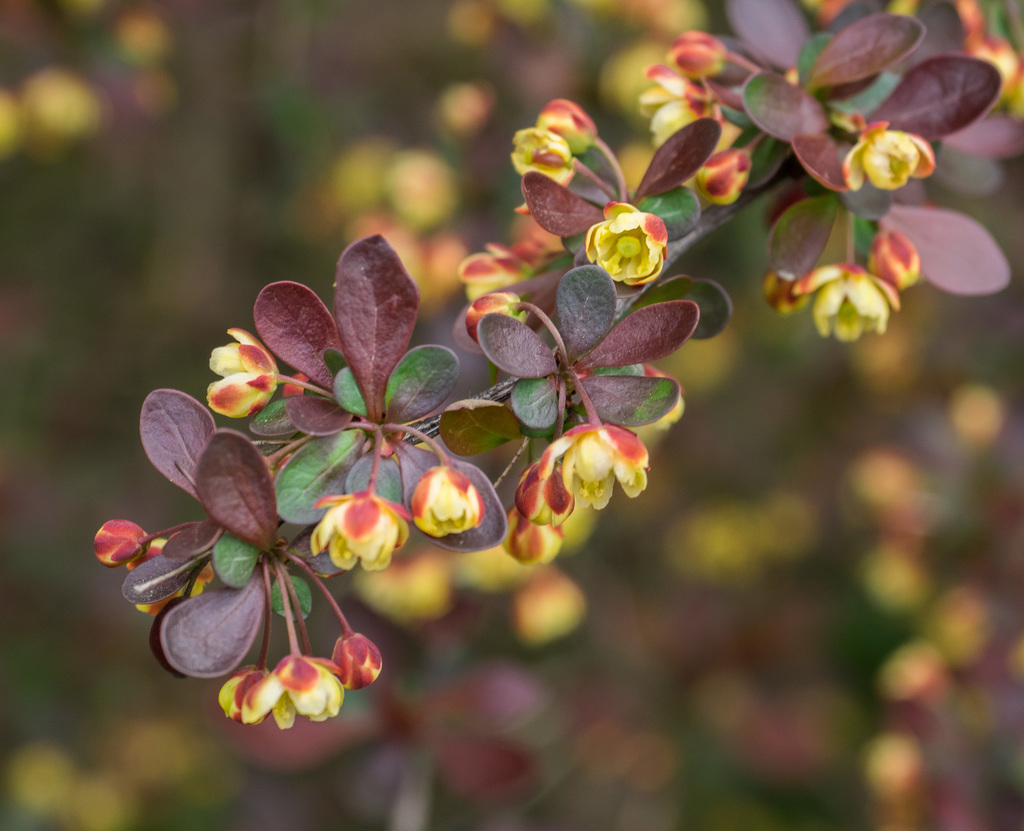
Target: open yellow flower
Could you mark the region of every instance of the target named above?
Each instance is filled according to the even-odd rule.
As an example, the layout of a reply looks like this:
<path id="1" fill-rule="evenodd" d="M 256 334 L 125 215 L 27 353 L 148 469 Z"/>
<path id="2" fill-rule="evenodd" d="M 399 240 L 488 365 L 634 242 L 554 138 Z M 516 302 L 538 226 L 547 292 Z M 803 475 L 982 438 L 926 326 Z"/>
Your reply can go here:
<path id="1" fill-rule="evenodd" d="M 894 190 L 904 186 L 912 178 L 926 178 L 935 170 L 935 156 L 930 144 L 918 135 L 888 129 L 888 122 L 876 122 L 863 131 L 859 140 L 846 156 L 843 163 L 844 178 L 849 188 L 855 191 L 862 187 L 866 179 L 879 189 Z"/>
<path id="2" fill-rule="evenodd" d="M 631 286 L 645 284 L 655 279 L 661 272 L 665 261 L 667 241 L 667 231 L 664 221 L 654 214 L 646 213 L 627 203 L 609 202 L 604 209 L 605 221 L 594 225 L 586 233 L 585 248 L 588 259 L 606 270 L 613 279 Z"/>
<path id="3" fill-rule="evenodd" d="M 454 468 L 442 465 L 431 468 L 421 477 L 415 488 L 411 501 L 412 516 L 417 527 L 429 536 L 438 537 L 461 533 L 478 526 L 482 520 L 484 512 L 484 504 L 480 493 L 467 476 Z"/>
<path id="4" fill-rule="evenodd" d="M 291 654 L 280 662 L 274 671 L 250 686 L 243 699 L 241 711 L 241 722 L 248 724 L 259 723 L 271 713 L 280 729 L 288 729 L 293 725 L 296 714 L 306 716 L 312 721 L 323 721 L 338 714 L 344 697 L 344 688 L 335 673 L 336 668 L 330 661 Z"/>
<path id="5" fill-rule="evenodd" d="M 823 338 L 833 334 L 838 340 L 846 342 L 855 341 L 866 331 L 886 332 L 891 307 L 899 310 L 899 294 L 894 286 L 860 267 L 852 264 L 819 266 L 797 281 L 793 291 L 797 295 L 806 295 L 816 291 L 817 295 L 812 310 L 816 326 Z"/>
<path id="6" fill-rule="evenodd" d="M 360 561 L 364 569 L 373 571 L 385 569 L 390 564 L 392 552 L 404 544 L 409 535 L 408 514 L 404 507 L 380 498 L 366 490 L 358 493 L 324 497 L 315 503 L 316 508 L 330 507 L 314 530 L 311 539 L 313 553 L 328 551 L 332 563 L 340 569 L 351 569 Z"/>
<path id="7" fill-rule="evenodd" d="M 602 509 L 609 503 L 616 479 L 629 497 L 634 498 L 647 487 L 648 450 L 634 433 L 615 425 L 602 425 L 584 424 L 573 428 L 549 445 L 542 455 L 540 469 L 541 477 L 549 475 L 558 459 L 563 457 L 562 474 L 565 486 L 582 505 Z"/>
<path id="8" fill-rule="evenodd" d="M 650 128 L 655 147 L 659 147 L 674 133 L 700 118 L 714 116 L 714 102 L 710 95 L 703 87 L 687 78 L 671 67 L 659 64 L 647 68 L 645 75 L 657 85 L 640 94 L 639 107 L 641 114 L 651 118 Z"/>

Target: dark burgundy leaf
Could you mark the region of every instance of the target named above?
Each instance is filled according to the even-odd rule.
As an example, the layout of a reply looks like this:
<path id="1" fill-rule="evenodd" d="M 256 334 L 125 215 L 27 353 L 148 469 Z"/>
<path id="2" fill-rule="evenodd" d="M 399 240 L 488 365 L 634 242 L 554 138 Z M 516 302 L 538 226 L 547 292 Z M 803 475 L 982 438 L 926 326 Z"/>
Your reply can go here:
<path id="1" fill-rule="evenodd" d="M 197 462 L 216 426 L 213 417 L 207 409 L 192 397 L 176 390 L 159 389 L 150 393 L 143 403 L 140 422 L 140 432 L 144 451 L 154 467 L 173 483 L 196 497 L 195 474 Z"/>
<path id="2" fill-rule="evenodd" d="M 136 605 L 154 603 L 174 595 L 188 583 L 195 568 L 202 567 L 197 563 L 192 566 L 186 561 L 168 559 L 162 555 L 157 555 L 139 565 L 128 573 L 122 585 L 122 595 L 128 602 Z"/>
<path id="3" fill-rule="evenodd" d="M 419 291 L 395 252 L 382 236 L 376 235 L 353 242 L 342 254 L 337 267 L 334 308 L 342 349 L 365 400 L 370 418 L 375 421 L 381 417 L 387 382 L 394 368 L 407 350 L 415 324 L 419 305 Z"/>
<path id="4" fill-rule="evenodd" d="M 327 348 L 340 349 L 341 346 L 335 321 L 326 306 L 314 292 L 304 285 L 290 281 L 281 281 L 266 286 L 257 297 L 254 308 L 254 318 L 257 330 L 264 343 L 283 361 L 306 375 L 313 381 L 331 389 L 333 377 L 324 360 L 324 353 Z"/>
<path id="5" fill-rule="evenodd" d="M 644 307 L 631 313 L 615 326 L 598 346 L 579 361 L 578 366 L 582 369 L 613 366 L 625 366 L 652 361 L 666 356 L 676 351 L 693 333 L 699 320 L 699 310 L 696 304 L 688 300 L 678 300 Z"/>
<path id="6" fill-rule="evenodd" d="M 304 395 L 285 398 L 288 417 L 299 431 L 316 436 L 328 436 L 339 432 L 351 423 L 353 416 L 344 410 L 334 401 L 313 395 L 309 396 Z"/>
<path id="7" fill-rule="evenodd" d="M 766 133 L 789 143 L 799 134 L 814 134 L 823 132 L 829 128 L 828 117 L 822 105 L 804 90 L 790 83 L 782 76 L 769 72 L 763 72 L 751 77 L 744 86 L 743 95 L 745 110 L 753 123 Z"/>
<path id="8" fill-rule="evenodd" d="M 431 544 L 453 551 L 468 552 L 487 549 L 499 545 L 506 537 L 508 529 L 506 512 L 488 476 L 472 463 L 452 459 L 451 466 L 466 475 L 479 492 L 485 505 L 481 525 L 460 534 L 451 534 L 441 538 L 429 537 Z M 401 471 L 404 504 L 409 507 L 416 485 L 427 470 L 439 464 L 438 457 L 433 453 L 403 442 L 395 446 Z"/>
<path id="9" fill-rule="evenodd" d="M 843 173 L 839 147 L 831 136 L 824 134 L 802 134 L 795 137 L 792 142 L 793 151 L 805 169 L 814 179 L 827 188 L 839 192 L 848 190 Z"/>
<path id="10" fill-rule="evenodd" d="M 516 797 L 533 786 L 537 778 L 536 766 L 533 755 L 519 745 L 500 738 L 482 738 L 444 734 L 436 737 L 432 742 L 442 777 L 450 789 L 461 797 L 488 802 Z"/>
<path id="11" fill-rule="evenodd" d="M 907 57 L 920 43 L 924 35 L 924 26 L 913 17 L 880 12 L 863 18 L 846 27 L 827 44 L 812 65 L 807 82 L 808 89 L 812 91 L 823 87 L 847 84 L 874 76 Z"/>
<path id="12" fill-rule="evenodd" d="M 802 45 L 810 35 L 808 24 L 799 7 L 791 0 L 727 0 L 726 11 L 732 29 L 749 47 L 765 57 L 777 67 L 785 69 L 795 65 Z"/>
<path id="13" fill-rule="evenodd" d="M 1016 156 L 1024 152 L 1024 121 L 1006 115 L 991 115 L 961 130 L 946 136 L 943 141 L 944 147 L 951 147 L 964 153 L 988 159 L 1003 159 Z"/>
<path id="14" fill-rule="evenodd" d="M 922 273 L 927 280 L 943 290 L 960 295 L 984 295 L 999 291 L 1009 285 L 1010 267 L 1001 249 L 986 229 L 973 219 L 957 212 L 937 208 L 894 205 L 881 224 L 885 229 L 900 231 L 908 237 L 918 250 L 921 259 Z"/>
<path id="15" fill-rule="evenodd" d="M 173 535 L 162 548 L 162 556 L 168 559 L 181 561 L 192 557 L 211 548 L 223 531 L 214 521 L 205 520 L 190 524 L 185 528 Z"/>
<path id="16" fill-rule="evenodd" d="M 274 489 L 264 458 L 248 438 L 236 431 L 221 429 L 213 435 L 199 460 L 196 473 L 196 482 L 198 498 L 213 520 L 240 539 L 267 550 L 273 547 L 277 536 L 278 518 Z"/>
<path id="17" fill-rule="evenodd" d="M 177 678 L 185 678 L 186 676 L 174 669 L 168 662 L 163 650 L 160 640 L 160 631 L 164 620 L 168 612 L 180 603 L 185 602 L 186 598 L 173 598 L 154 616 L 149 635 L 149 646 L 154 656 L 164 669 Z"/>
<path id="18" fill-rule="evenodd" d="M 730 295 L 715 281 L 704 278 L 694 280 L 687 298 L 696 303 L 699 309 L 699 318 L 697 326 L 692 335 L 693 339 L 708 339 L 721 333 L 731 318 L 733 309 Z"/>
<path id="19" fill-rule="evenodd" d="M 687 125 L 670 136 L 656 151 L 635 193 L 634 201 L 638 202 L 647 197 L 662 193 L 679 186 L 694 175 L 714 153 L 721 136 L 721 125 L 713 118 L 701 118 Z"/>
<path id="20" fill-rule="evenodd" d="M 832 18 L 827 27 L 828 32 L 835 35 L 854 23 L 870 15 L 875 14 L 883 10 L 884 0 L 854 0 L 850 2 L 846 0 L 847 4 L 839 13 Z"/>
<path id="21" fill-rule="evenodd" d="M 925 38 L 913 55 L 913 62 L 918 63 L 934 56 L 949 52 L 957 52 L 963 49 L 965 34 L 963 23 L 953 3 L 940 0 L 929 4 L 919 12 L 918 16 L 926 30 Z"/>
<path id="22" fill-rule="evenodd" d="M 824 250 L 832 231 L 838 211 L 838 200 L 833 194 L 819 196 L 801 200 L 788 208 L 780 217 L 772 229 L 768 243 L 768 265 L 782 280 L 794 280 L 809 272 L 817 262 Z"/>
<path id="23" fill-rule="evenodd" d="M 605 270 L 592 264 L 571 270 L 560 281 L 556 296 L 556 311 L 559 331 L 566 345 L 570 362 L 591 349 L 604 337 L 614 322 L 616 307 L 616 292 L 614 282 Z"/>
<path id="24" fill-rule="evenodd" d="M 450 405 L 441 416 L 439 428 L 441 437 L 447 447 L 457 455 L 466 456 L 475 455 L 497 447 L 521 436 L 518 422 L 508 407 L 500 402 L 485 400 L 463 400 Z"/>
<path id="25" fill-rule="evenodd" d="M 550 347 L 526 324 L 514 318 L 499 314 L 488 314 L 483 317 L 478 326 L 478 341 L 488 359 L 506 373 L 519 377 L 542 377 L 554 373 L 558 368 Z"/>
<path id="26" fill-rule="evenodd" d="M 210 678 L 223 675 L 234 669 L 245 657 L 259 631 L 265 604 L 262 576 L 256 575 L 244 588 L 207 591 L 178 605 L 168 613 L 160 630 L 160 641 L 168 663 L 176 670 L 191 677 Z"/>
<path id="27" fill-rule="evenodd" d="M 557 236 L 568 237 L 586 232 L 591 226 L 604 220 L 603 210 L 538 171 L 530 171 L 523 176 L 521 186 L 523 195 L 530 212 L 541 227 Z"/>
<path id="28" fill-rule="evenodd" d="M 677 403 L 680 393 L 679 385 L 673 379 L 654 377 L 641 377 L 625 375 L 594 375 L 581 382 L 602 421 L 623 426 L 637 426 L 652 423 L 668 413 Z"/>
<path id="29" fill-rule="evenodd" d="M 710 79 L 705 78 L 703 82 L 706 88 L 713 94 L 715 98 L 725 106 L 739 112 L 743 112 L 743 102 L 741 89 L 736 89 L 722 85 Z"/>
<path id="30" fill-rule="evenodd" d="M 963 129 L 986 114 L 998 99 L 1002 84 L 998 70 L 989 62 L 962 55 L 940 55 L 922 62 L 911 69 L 889 97 L 869 117 L 869 121 L 888 121 L 891 129 L 914 133 L 928 140 L 940 139 L 949 134 Z"/>
<path id="31" fill-rule="evenodd" d="M 386 415 L 389 421 L 397 423 L 406 423 L 434 412 L 442 405 L 449 396 L 459 377 L 459 362 L 454 352 L 446 347 L 435 345 L 425 345 L 411 350 L 396 367 L 388 383 L 385 399 Z"/>

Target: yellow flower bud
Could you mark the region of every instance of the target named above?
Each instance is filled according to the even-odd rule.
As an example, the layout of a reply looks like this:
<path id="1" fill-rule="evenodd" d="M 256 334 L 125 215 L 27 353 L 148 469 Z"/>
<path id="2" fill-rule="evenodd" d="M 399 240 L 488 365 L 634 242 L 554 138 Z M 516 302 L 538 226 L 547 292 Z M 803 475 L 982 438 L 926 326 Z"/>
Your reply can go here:
<path id="1" fill-rule="evenodd" d="M 561 184 L 566 184 L 573 176 L 573 157 L 568 141 L 553 131 L 533 127 L 517 131 L 513 137 L 514 149 L 511 157 L 514 168 L 521 175 L 531 171 L 539 172 Z"/>
<path id="2" fill-rule="evenodd" d="M 316 508 L 330 507 L 314 530 L 311 539 L 311 546 L 314 554 L 327 550 L 333 564 L 340 569 L 352 569 L 359 561 L 364 569 L 374 571 L 387 568 L 394 550 L 401 547 L 409 537 L 408 514 L 402 506 L 392 503 L 366 491 L 356 493 L 325 497 L 314 504 Z"/>
<path id="3" fill-rule="evenodd" d="M 895 287 L 856 265 L 843 264 L 818 267 L 797 281 L 794 293 L 800 295 L 818 292 L 812 311 L 818 331 L 824 338 L 833 333 L 838 340 L 846 342 L 857 340 L 864 331 L 876 331 L 881 334 L 886 330 L 891 307 L 899 310 L 899 296 Z"/>
<path id="4" fill-rule="evenodd" d="M 483 518 L 484 504 L 480 493 L 467 476 L 454 468 L 442 465 L 431 468 L 421 477 L 414 490 L 411 502 L 412 516 L 417 527 L 429 536 L 439 537 L 461 533 L 478 526 Z"/>

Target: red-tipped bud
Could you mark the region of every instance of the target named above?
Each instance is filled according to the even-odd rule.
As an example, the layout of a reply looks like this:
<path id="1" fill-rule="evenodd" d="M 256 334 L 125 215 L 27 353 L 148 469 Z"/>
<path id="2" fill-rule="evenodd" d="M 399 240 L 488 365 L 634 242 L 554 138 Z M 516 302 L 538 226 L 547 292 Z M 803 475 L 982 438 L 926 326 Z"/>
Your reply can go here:
<path id="1" fill-rule="evenodd" d="M 110 520 L 101 526 L 94 539 L 94 551 L 97 558 L 104 566 L 115 568 L 126 564 L 140 557 L 145 552 L 145 546 L 142 541 L 146 536 L 146 532 L 136 524 L 126 520 Z"/>
<path id="2" fill-rule="evenodd" d="M 509 514 L 509 531 L 503 545 L 510 555 L 524 564 L 543 563 L 550 562 L 560 551 L 563 541 L 563 529 L 550 525 L 535 524 L 513 507 Z"/>
<path id="3" fill-rule="evenodd" d="M 897 231 L 880 231 L 874 238 L 869 260 L 868 271 L 900 290 L 904 289 L 914 284 L 920 278 L 921 262 L 917 249 L 905 235 Z"/>
<path id="4" fill-rule="evenodd" d="M 716 154 L 699 170 L 696 176 L 696 182 L 700 195 L 713 204 L 724 205 L 731 204 L 738 199 L 749 178 L 751 167 L 750 155 L 741 150 L 729 149 Z"/>
<path id="5" fill-rule="evenodd" d="M 590 117 L 575 103 L 566 99 L 555 99 L 548 103 L 541 112 L 536 123 L 537 128 L 550 131 L 564 138 L 573 154 L 582 153 L 594 144 L 597 133 L 596 126 Z"/>
<path id="6" fill-rule="evenodd" d="M 534 523 L 541 525 L 559 525 L 574 511 L 575 499 L 566 487 L 560 471 L 556 473 L 553 468 L 545 472 L 538 461 L 528 467 L 521 476 L 515 495 L 516 506 L 521 514 Z"/>
<path id="7" fill-rule="evenodd" d="M 439 537 L 461 533 L 478 526 L 483 519 L 484 505 L 482 497 L 467 475 L 447 465 L 440 465 L 427 470 L 416 485 L 411 501 L 412 518 L 419 529 L 430 536 Z"/>
<path id="8" fill-rule="evenodd" d="M 810 301 L 810 295 L 794 292 L 798 281 L 781 279 L 774 271 L 770 271 L 765 274 L 763 285 L 764 294 L 767 301 L 775 310 L 783 314 L 789 314 L 798 310 L 805 306 Z"/>
<path id="9" fill-rule="evenodd" d="M 234 673 L 224 684 L 219 693 L 218 699 L 226 717 L 243 724 L 242 710 L 243 700 L 250 689 L 269 674 L 266 670 L 259 670 L 253 666 L 246 666 Z M 263 720 L 269 713 L 262 715 L 259 721 Z"/>
<path id="10" fill-rule="evenodd" d="M 337 675 L 346 689 L 360 689 L 374 682 L 380 674 L 382 667 L 382 659 L 378 647 L 364 635 L 357 633 L 350 636 L 339 638 L 335 646 L 331 660 L 337 667 Z"/>
<path id="11" fill-rule="evenodd" d="M 477 328 L 482 317 L 487 314 L 503 314 L 517 319 L 524 322 L 527 316 L 525 311 L 517 311 L 516 306 L 522 301 L 518 294 L 510 292 L 494 292 L 484 295 L 473 302 L 466 313 L 466 327 L 469 335 L 475 342 L 477 338 Z"/>
<path id="12" fill-rule="evenodd" d="M 709 34 L 695 30 L 686 32 L 677 37 L 669 51 L 669 60 L 677 66 L 683 74 L 691 78 L 713 77 L 721 73 L 725 66 L 727 50 L 724 44 L 717 38 Z"/>
<path id="13" fill-rule="evenodd" d="M 464 259 L 457 269 L 458 278 L 464 283 L 468 297 L 471 301 L 512 284 L 526 279 L 531 273 L 530 264 L 508 248 L 497 244 L 488 244 L 486 252 L 475 253 Z"/>

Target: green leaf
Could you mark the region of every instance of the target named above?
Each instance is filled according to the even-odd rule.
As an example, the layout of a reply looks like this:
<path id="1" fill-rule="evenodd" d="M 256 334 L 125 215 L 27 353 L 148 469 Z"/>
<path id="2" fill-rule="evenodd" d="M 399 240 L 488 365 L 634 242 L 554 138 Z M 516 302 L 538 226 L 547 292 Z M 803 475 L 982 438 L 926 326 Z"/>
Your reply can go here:
<path id="1" fill-rule="evenodd" d="M 440 419 L 440 436 L 447 447 L 457 454 L 463 456 L 475 455 L 497 447 L 505 442 L 522 437 L 518 422 L 510 409 L 500 402 L 485 400 L 465 400 L 454 403 L 445 410 Z"/>
<path id="2" fill-rule="evenodd" d="M 699 199 L 694 192 L 681 186 L 660 194 L 643 199 L 637 207 L 642 211 L 657 214 L 665 223 L 670 240 L 677 239 L 690 232 L 697 224 L 701 215 Z"/>
<path id="3" fill-rule="evenodd" d="M 655 284 L 638 295 L 629 308 L 630 312 L 658 303 L 682 299 L 688 295 L 693 286 L 693 280 L 685 276 L 669 279 L 663 283 Z"/>
<path id="4" fill-rule="evenodd" d="M 853 216 L 855 249 L 858 253 L 867 258 L 875 236 L 877 232 L 877 224 L 858 216 Z"/>
<path id="5" fill-rule="evenodd" d="M 804 90 L 791 84 L 782 76 L 766 71 L 753 76 L 744 84 L 743 95 L 744 104 L 752 121 L 769 135 L 790 143 L 797 134 L 821 134 L 831 126 L 827 114 L 822 104 Z"/>
<path id="6" fill-rule="evenodd" d="M 344 357 L 341 352 L 332 348 L 330 348 L 324 351 L 324 361 L 331 373 L 336 376 L 347 364 Z"/>
<path id="7" fill-rule="evenodd" d="M 367 417 L 367 406 L 353 374 L 350 369 L 344 368 L 335 376 L 334 393 L 336 401 L 346 410 L 356 415 Z"/>
<path id="8" fill-rule="evenodd" d="M 800 85 L 804 87 L 808 75 L 812 66 L 821 52 L 832 38 L 833 34 L 826 32 L 821 32 L 813 35 L 803 45 L 797 60 L 797 68 Z"/>
<path id="9" fill-rule="evenodd" d="M 692 337 L 696 339 L 706 339 L 716 336 L 724 329 L 732 315 L 732 302 L 727 292 L 717 282 L 707 279 L 696 279 L 688 299 L 696 303 L 700 311 L 698 323 L 693 333 Z"/>
<path id="10" fill-rule="evenodd" d="M 637 426 L 654 422 L 669 412 L 676 405 L 680 392 L 679 386 L 673 379 L 652 377 L 608 376 L 591 376 L 582 382 L 601 419 L 608 422 L 624 426 Z"/>
<path id="11" fill-rule="evenodd" d="M 429 345 L 410 350 L 398 364 L 389 379 L 385 394 L 385 411 L 387 420 L 398 423 L 405 423 L 429 414 L 443 404 L 457 381 L 459 373 L 459 361 L 449 348 L 433 345 Z"/>
<path id="12" fill-rule="evenodd" d="M 537 431 L 546 431 L 556 424 L 558 413 L 558 385 L 554 379 L 545 377 L 533 379 L 520 379 L 514 386 L 510 401 L 514 413 L 524 427 Z"/>
<path id="13" fill-rule="evenodd" d="M 623 376 L 642 377 L 646 374 L 643 364 L 635 364 L 622 367 L 603 367 L 597 368 L 591 371 L 590 376 Z"/>
<path id="14" fill-rule="evenodd" d="M 261 550 L 257 547 L 226 533 L 221 535 L 214 547 L 212 560 L 214 569 L 218 577 L 229 587 L 239 589 L 247 585 L 256 566 Z"/>
<path id="15" fill-rule="evenodd" d="M 376 485 L 376 494 L 389 501 L 397 503 L 402 503 L 402 482 L 401 475 L 397 462 L 392 458 L 380 460 Z M 345 493 L 353 493 L 368 490 L 373 459 L 372 453 L 368 453 L 360 458 L 352 468 L 348 476 L 345 487 Z"/>
<path id="16" fill-rule="evenodd" d="M 313 440 L 301 447 L 278 472 L 275 483 L 279 515 L 288 522 L 299 524 L 317 523 L 327 510 L 312 507 L 320 498 L 330 495 L 344 493 L 347 476 L 362 446 L 363 432 L 354 430 L 347 430 L 334 435 Z"/>
<path id="17" fill-rule="evenodd" d="M 307 618 L 310 613 L 312 604 L 312 595 L 308 584 L 299 576 L 288 575 L 294 587 L 303 619 Z M 273 611 L 280 615 L 285 617 L 284 606 L 281 591 L 280 580 L 274 582 L 271 592 L 271 604 Z M 290 605 L 294 606 L 291 596 L 289 597 Z M 294 608 L 292 613 L 294 618 Z"/>
<path id="18" fill-rule="evenodd" d="M 259 436 L 272 437 L 290 435 L 297 431 L 285 412 L 286 399 L 278 399 L 271 402 L 250 420 L 249 428 L 252 433 Z"/>
<path id="19" fill-rule="evenodd" d="M 769 240 L 768 263 L 770 269 L 776 272 L 781 279 L 794 280 L 809 272 L 817 262 L 825 248 L 838 214 L 839 203 L 836 196 L 830 193 L 825 195 L 801 200 L 788 208 L 780 217 L 772 229 Z"/>

